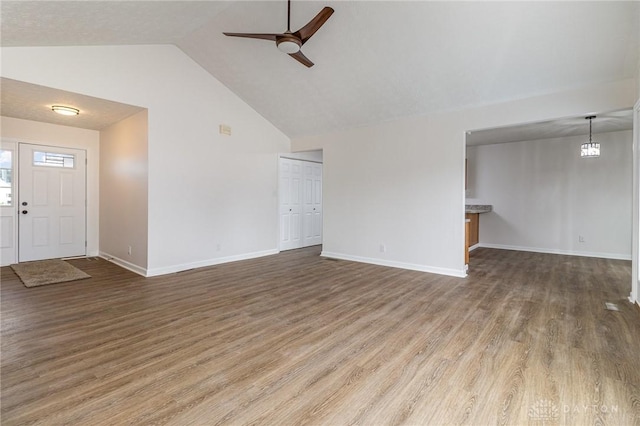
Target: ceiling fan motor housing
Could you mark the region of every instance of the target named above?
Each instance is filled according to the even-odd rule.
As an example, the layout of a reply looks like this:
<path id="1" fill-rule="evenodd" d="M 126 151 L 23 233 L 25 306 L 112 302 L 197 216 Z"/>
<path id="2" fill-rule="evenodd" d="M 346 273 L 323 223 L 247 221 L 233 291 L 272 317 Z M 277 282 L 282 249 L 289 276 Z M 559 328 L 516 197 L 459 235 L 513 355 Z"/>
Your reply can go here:
<path id="1" fill-rule="evenodd" d="M 265 33 L 235 33 L 223 32 L 226 36 L 250 38 L 275 41 L 278 49 L 283 52 L 288 54 L 306 67 L 312 67 L 314 64 L 302 53 L 301 49 L 302 45 L 311 38 L 320 27 L 322 27 L 327 20 L 335 11 L 330 7 L 325 7 L 310 21 L 293 34 L 290 29 L 290 14 L 291 0 L 288 0 L 287 17 L 287 31 L 281 34 Z"/>
<path id="2" fill-rule="evenodd" d="M 298 52 L 303 44 L 300 39 L 292 34 L 286 33 L 277 37 L 276 42 L 278 49 L 288 54 L 292 54 Z"/>

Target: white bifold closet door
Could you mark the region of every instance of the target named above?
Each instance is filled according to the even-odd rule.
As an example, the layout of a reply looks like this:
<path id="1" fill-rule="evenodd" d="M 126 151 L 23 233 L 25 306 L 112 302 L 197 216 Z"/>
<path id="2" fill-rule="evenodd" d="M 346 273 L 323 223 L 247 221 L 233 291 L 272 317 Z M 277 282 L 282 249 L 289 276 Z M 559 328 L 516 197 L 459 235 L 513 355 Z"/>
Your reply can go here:
<path id="1" fill-rule="evenodd" d="M 279 194 L 280 198 L 279 205 L 280 229 L 280 250 L 286 250 L 322 244 L 322 164 L 318 163 L 284 158 L 280 158 L 279 177 Z"/>

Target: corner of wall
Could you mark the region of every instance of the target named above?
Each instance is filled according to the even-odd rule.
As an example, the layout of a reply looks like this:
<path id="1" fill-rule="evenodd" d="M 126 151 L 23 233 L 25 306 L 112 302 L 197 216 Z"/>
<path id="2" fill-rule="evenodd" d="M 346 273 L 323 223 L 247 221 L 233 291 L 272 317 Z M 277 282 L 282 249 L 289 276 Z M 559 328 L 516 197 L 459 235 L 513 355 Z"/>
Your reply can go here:
<path id="1" fill-rule="evenodd" d="M 100 131 L 100 252 L 102 257 L 119 260 L 113 262 L 142 275 L 146 275 L 148 257 L 148 118 L 147 109 L 131 116 Z"/>

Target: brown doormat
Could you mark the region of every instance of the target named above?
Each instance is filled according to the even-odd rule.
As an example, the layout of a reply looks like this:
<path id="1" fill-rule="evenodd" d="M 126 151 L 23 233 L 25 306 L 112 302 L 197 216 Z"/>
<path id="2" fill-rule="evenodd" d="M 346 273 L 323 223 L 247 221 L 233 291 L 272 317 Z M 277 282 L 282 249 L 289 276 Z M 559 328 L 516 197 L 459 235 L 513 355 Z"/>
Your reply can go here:
<path id="1" fill-rule="evenodd" d="M 51 260 L 45 260 L 20 263 L 11 265 L 11 267 L 23 282 L 26 287 L 34 287 L 44 285 L 71 281 L 89 278 L 91 277 L 81 270 L 62 260 L 56 259 Z"/>

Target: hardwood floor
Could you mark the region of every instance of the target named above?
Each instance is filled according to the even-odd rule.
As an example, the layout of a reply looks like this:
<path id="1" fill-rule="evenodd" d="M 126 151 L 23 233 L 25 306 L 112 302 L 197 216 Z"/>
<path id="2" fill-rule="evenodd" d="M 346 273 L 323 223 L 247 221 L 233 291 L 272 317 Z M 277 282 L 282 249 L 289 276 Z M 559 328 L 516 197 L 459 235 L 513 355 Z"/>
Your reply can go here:
<path id="1" fill-rule="evenodd" d="M 470 277 L 463 279 L 320 258 L 316 247 L 262 258 L 145 279 L 101 259 L 71 261 L 93 277 L 87 280 L 26 289 L 9 267 L 1 270 L 1 412 L 3 425 L 56 424 L 217 425 L 222 424 L 313 425 L 564 424 L 640 425 L 640 309 L 628 302 L 631 262 L 485 249 L 472 251 Z M 620 312 L 605 310 L 605 302 L 617 302 Z"/>

